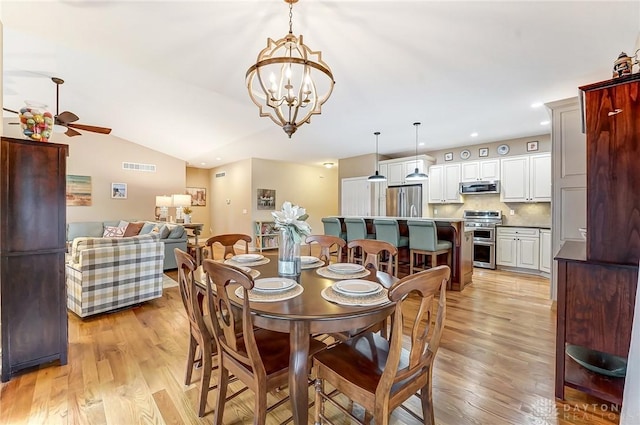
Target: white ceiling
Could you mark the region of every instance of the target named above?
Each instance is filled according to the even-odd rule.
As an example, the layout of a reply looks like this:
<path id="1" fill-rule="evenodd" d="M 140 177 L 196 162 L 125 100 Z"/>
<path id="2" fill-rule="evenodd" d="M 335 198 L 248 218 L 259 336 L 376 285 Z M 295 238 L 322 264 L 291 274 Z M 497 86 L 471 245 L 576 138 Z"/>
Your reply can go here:
<path id="1" fill-rule="evenodd" d="M 578 95 L 577 86 L 610 78 L 613 62 L 622 50 L 632 56 L 640 29 L 640 1 L 469 1 L 418 1 L 301 0 L 293 7 L 293 29 L 311 48 L 322 51 L 324 60 L 331 66 L 336 82 L 334 93 L 311 123 L 301 126 L 291 139 L 269 119 L 260 117 L 245 88 L 245 73 L 269 38 L 281 38 L 288 32 L 288 5 L 282 0 L 234 1 L 55 1 L 1 0 L 0 13 L 3 24 L 3 106 L 17 110 L 27 98 L 55 105 L 55 86 L 48 77 L 57 76 L 67 81 L 61 87 L 60 110 L 70 110 L 80 116 L 80 123 L 112 127 L 117 136 L 207 168 L 249 157 L 319 164 L 375 151 L 374 131 L 380 131 L 380 154 L 411 154 L 415 147 L 414 121 L 420 121 L 421 152 L 549 133 L 551 127 L 539 125 L 549 117 L 545 108 L 531 109 L 532 102 L 548 102 Z"/>

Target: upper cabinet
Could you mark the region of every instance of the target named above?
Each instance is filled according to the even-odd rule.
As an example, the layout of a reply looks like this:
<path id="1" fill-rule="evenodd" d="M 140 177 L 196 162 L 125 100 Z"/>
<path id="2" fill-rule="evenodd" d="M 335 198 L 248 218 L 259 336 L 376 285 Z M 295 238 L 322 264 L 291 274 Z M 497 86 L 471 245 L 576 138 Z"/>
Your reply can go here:
<path id="1" fill-rule="evenodd" d="M 551 157 L 550 153 L 544 153 L 542 154 L 505 158 L 501 160 L 501 202 L 551 202 Z"/>
<path id="2" fill-rule="evenodd" d="M 426 158 L 423 154 L 416 159 L 415 157 L 409 158 L 402 158 L 391 160 L 380 161 L 380 173 L 387 177 L 387 186 L 411 184 L 415 184 L 417 182 L 406 181 L 405 178 L 408 174 L 413 173 L 417 167 L 420 172 L 424 172 L 427 167 L 425 166 Z M 387 174 L 382 173 L 383 169 Z M 427 162 L 427 166 L 430 162 Z"/>
<path id="3" fill-rule="evenodd" d="M 429 203 L 462 203 L 463 201 L 459 191 L 459 186 L 461 171 L 460 163 L 452 163 L 454 164 L 436 165 L 429 167 L 429 177 L 428 181 L 429 191 Z"/>
<path id="4" fill-rule="evenodd" d="M 500 161 L 497 159 L 466 162 L 461 163 L 461 182 L 479 181 L 500 180 Z"/>

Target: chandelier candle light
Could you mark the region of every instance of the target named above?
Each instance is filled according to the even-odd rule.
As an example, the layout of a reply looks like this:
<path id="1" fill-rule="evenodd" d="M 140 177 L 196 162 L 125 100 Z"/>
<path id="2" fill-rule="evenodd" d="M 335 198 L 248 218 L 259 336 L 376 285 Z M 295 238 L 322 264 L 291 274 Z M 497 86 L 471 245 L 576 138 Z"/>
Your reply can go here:
<path id="1" fill-rule="evenodd" d="M 246 74 L 247 89 L 252 100 L 259 108 L 261 117 L 269 117 L 284 130 L 290 138 L 300 125 L 309 123 L 312 115 L 321 113 L 321 105 L 327 101 L 332 92 L 334 84 L 333 75 L 328 65 L 323 61 L 321 52 L 312 50 L 304 44 L 302 35 L 298 38 L 292 33 L 292 5 L 299 0 L 284 0 L 289 6 L 289 33 L 283 38 L 276 41 L 268 37 L 267 47 L 258 54 L 256 63 L 249 68 Z"/>
<path id="2" fill-rule="evenodd" d="M 301 272 L 300 244 L 303 236 L 308 236 L 312 232 L 309 224 L 305 221 L 308 217 L 304 208 L 294 205 L 288 201 L 283 204 L 281 211 L 274 211 L 271 213 L 275 221 L 275 228 L 280 230 L 279 237 L 278 266 L 278 272 L 280 276 L 298 276 Z"/>

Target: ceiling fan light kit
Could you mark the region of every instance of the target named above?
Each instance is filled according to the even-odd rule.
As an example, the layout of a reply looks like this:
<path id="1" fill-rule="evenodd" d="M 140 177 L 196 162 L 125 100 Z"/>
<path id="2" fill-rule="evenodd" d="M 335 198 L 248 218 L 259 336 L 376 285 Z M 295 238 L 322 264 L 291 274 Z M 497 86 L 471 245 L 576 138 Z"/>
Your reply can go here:
<path id="1" fill-rule="evenodd" d="M 321 107 L 331 95 L 334 85 L 332 70 L 322 59 L 322 52 L 313 50 L 304 44 L 302 35 L 296 37 L 292 31 L 292 5 L 299 0 L 284 0 L 289 6 L 289 33 L 283 38 L 276 41 L 268 37 L 267 47 L 258 54 L 257 61 L 246 71 L 246 82 L 250 98 L 259 108 L 261 117 L 268 117 L 283 129 L 289 137 L 304 123 L 309 123 L 312 115 L 321 113 Z"/>

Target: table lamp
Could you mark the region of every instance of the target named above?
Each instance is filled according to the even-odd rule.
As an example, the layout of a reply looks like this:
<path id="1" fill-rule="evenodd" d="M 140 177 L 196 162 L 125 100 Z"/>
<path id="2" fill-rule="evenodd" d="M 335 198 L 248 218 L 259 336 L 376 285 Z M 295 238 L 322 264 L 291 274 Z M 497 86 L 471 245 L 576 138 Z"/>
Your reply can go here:
<path id="1" fill-rule="evenodd" d="M 191 195 L 187 194 L 172 194 L 173 205 L 176 209 L 176 223 L 183 223 L 184 220 L 183 215 L 183 207 L 191 206 Z"/>
<path id="2" fill-rule="evenodd" d="M 172 206 L 172 196 L 161 195 L 156 197 L 156 205 L 160 210 L 158 221 L 167 221 L 168 215 L 168 208 Z"/>

